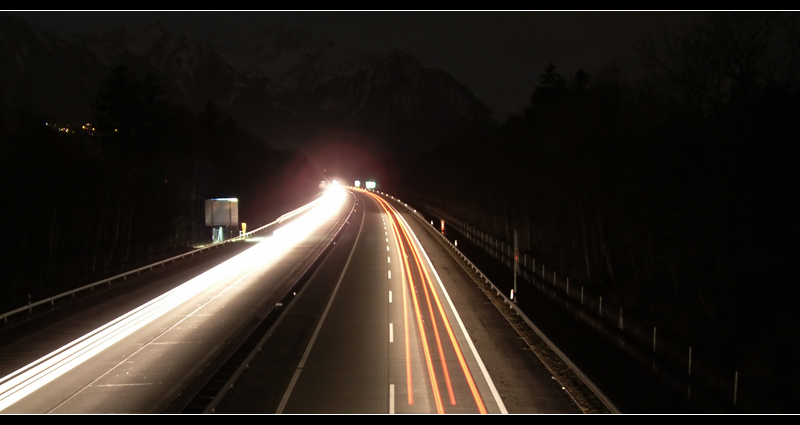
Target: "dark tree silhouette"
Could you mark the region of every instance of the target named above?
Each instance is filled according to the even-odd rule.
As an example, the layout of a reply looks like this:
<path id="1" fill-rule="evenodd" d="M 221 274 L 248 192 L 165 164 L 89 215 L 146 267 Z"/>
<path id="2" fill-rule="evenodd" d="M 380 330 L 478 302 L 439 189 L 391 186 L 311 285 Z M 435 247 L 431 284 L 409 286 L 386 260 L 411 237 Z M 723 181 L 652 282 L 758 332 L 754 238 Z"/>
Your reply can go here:
<path id="1" fill-rule="evenodd" d="M 581 67 L 576 73 L 573 79 L 571 88 L 575 90 L 580 94 L 584 94 L 589 89 L 590 83 L 590 79 L 588 73 Z"/>
<path id="2" fill-rule="evenodd" d="M 531 102 L 535 104 L 535 101 L 540 99 L 545 100 L 550 99 L 559 94 L 564 92 L 566 88 L 566 81 L 564 77 L 556 72 L 556 66 L 550 62 L 545 71 L 539 78 L 537 87 L 531 97 Z"/>
<path id="3" fill-rule="evenodd" d="M 124 64 L 112 69 L 110 74 L 101 80 L 101 87 L 92 106 L 98 131 L 98 140 L 105 150 L 125 150 L 143 147 L 151 151 L 159 130 L 164 126 L 164 115 L 163 86 L 154 75 L 148 74 L 139 80 Z"/>

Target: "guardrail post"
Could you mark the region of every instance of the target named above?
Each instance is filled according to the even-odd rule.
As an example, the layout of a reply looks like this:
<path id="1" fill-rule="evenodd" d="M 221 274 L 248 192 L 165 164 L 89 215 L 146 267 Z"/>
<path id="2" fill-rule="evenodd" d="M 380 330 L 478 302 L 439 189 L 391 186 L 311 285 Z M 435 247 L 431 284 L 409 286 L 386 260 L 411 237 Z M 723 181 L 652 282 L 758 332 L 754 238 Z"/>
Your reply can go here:
<path id="1" fill-rule="evenodd" d="M 653 348 L 652 369 L 654 373 L 656 370 L 656 328 L 654 325 L 653 332 Z"/>
<path id="2" fill-rule="evenodd" d="M 654 354 L 656 351 L 656 340 L 657 332 L 656 334 L 657 329 L 655 325 L 654 327 L 653 332 L 653 350 Z"/>
<path id="3" fill-rule="evenodd" d="M 528 278 L 526 277 L 527 267 L 527 254 L 525 253 L 523 253 L 523 261 L 522 274 L 523 278 Z"/>
<path id="4" fill-rule="evenodd" d="M 692 347 L 690 346 L 689 345 L 688 364 L 687 387 L 687 399 L 689 399 L 691 395 L 691 381 L 692 359 Z"/>

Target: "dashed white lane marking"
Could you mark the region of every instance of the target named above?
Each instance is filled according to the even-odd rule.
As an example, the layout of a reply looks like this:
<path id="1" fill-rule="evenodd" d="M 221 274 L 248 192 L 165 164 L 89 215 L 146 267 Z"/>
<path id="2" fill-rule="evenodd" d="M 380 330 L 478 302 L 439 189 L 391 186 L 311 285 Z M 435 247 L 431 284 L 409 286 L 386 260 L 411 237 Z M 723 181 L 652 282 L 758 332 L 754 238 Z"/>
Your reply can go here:
<path id="1" fill-rule="evenodd" d="M 389 303 L 392 303 L 392 291 L 389 291 Z"/>
<path id="2" fill-rule="evenodd" d="M 388 279 L 391 279 L 391 270 L 388 270 Z"/>
<path id="3" fill-rule="evenodd" d="M 393 323 L 389 323 L 389 342 L 392 343 L 393 341 Z"/>
<path id="4" fill-rule="evenodd" d="M 387 256 L 387 263 L 390 263 L 390 258 L 391 257 Z"/>
<path id="5" fill-rule="evenodd" d="M 388 243 L 388 238 L 386 238 L 386 242 Z"/>
<path id="6" fill-rule="evenodd" d="M 389 247 L 387 244 L 387 251 L 389 251 Z"/>
<path id="7" fill-rule="evenodd" d="M 390 384 L 389 387 L 389 414 L 393 414 L 395 413 L 394 404 L 394 384 Z"/>

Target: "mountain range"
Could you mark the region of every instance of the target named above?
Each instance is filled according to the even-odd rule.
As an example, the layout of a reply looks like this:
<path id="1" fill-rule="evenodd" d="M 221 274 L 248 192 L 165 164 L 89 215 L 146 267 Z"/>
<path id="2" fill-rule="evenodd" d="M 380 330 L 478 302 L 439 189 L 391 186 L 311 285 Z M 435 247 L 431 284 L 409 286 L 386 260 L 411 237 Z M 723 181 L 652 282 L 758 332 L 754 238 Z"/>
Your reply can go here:
<path id="1" fill-rule="evenodd" d="M 280 148 L 292 147 L 292 141 L 272 139 L 274 126 L 284 122 L 308 123 L 314 128 L 341 128 L 358 131 L 380 141 L 391 152 L 417 152 L 426 150 L 443 140 L 453 139 L 495 127 L 489 109 L 473 96 L 471 91 L 443 70 L 425 67 L 408 53 L 397 50 L 385 55 L 342 48 L 301 31 L 282 28 L 264 30 L 259 34 L 212 40 L 193 40 L 184 35 L 170 33 L 159 21 L 143 28 L 116 27 L 96 33 L 83 33 L 61 36 L 38 29 L 15 17 L 0 15 L 0 89 L 3 110 L 21 109 L 34 112 L 57 122 L 77 123 L 91 121 L 92 103 L 100 87 L 102 78 L 118 65 L 125 65 L 138 75 L 153 74 L 162 82 L 166 99 L 200 112 L 210 100 L 251 133 Z"/>

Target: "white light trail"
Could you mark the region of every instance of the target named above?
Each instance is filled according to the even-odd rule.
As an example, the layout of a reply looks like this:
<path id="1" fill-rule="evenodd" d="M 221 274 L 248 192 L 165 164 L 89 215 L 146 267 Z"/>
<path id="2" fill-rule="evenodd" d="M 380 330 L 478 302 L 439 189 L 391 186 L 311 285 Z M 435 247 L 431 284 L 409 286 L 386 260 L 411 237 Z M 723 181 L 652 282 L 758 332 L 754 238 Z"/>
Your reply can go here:
<path id="1" fill-rule="evenodd" d="M 278 220 L 282 221 L 302 213 L 300 217 L 276 231 L 272 237 L 267 238 L 241 253 L 137 308 L 0 379 L 0 407 L 1 411 L 94 356 L 204 291 L 218 284 L 236 282 L 238 277 L 251 273 L 256 267 L 265 269 L 278 260 L 289 250 L 319 227 L 323 222 L 339 210 L 345 200 L 345 191 L 338 186 L 297 212 L 293 212 L 290 217 L 284 216 Z"/>

